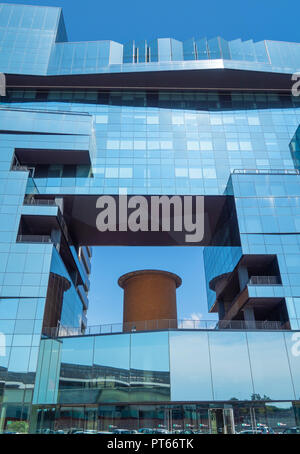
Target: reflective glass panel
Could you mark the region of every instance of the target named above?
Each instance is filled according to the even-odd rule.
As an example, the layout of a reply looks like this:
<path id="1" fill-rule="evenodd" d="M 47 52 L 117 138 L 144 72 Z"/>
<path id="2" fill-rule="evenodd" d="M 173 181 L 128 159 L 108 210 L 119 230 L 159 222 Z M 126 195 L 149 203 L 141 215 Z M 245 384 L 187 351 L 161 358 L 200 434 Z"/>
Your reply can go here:
<path id="1" fill-rule="evenodd" d="M 130 335 L 123 334 L 125 335 L 115 335 L 95 337 L 94 365 L 93 366 L 94 371 L 93 375 L 95 380 L 95 385 L 99 392 L 99 400 L 104 402 L 121 401 L 128 401 L 129 385 Z"/>
<path id="2" fill-rule="evenodd" d="M 137 333 L 131 335 L 131 350 L 130 373 L 131 401 L 154 400 L 169 400 L 170 392 L 169 352 L 168 343 L 168 333 L 164 332 L 153 332 L 151 333 Z"/>
<path id="3" fill-rule="evenodd" d="M 233 399 L 244 400 L 250 400 L 253 393 L 253 390 L 246 337 L 245 333 L 233 332 L 217 332 L 215 333 L 209 333 L 209 340 L 211 360 L 213 388 L 215 400 L 229 400 Z"/>
<path id="4" fill-rule="evenodd" d="M 248 342 L 252 373 L 254 386 L 255 400 L 265 399 L 290 400 L 295 398 L 292 384 L 291 375 L 289 367 L 287 353 L 284 341 L 283 333 L 269 332 L 256 332 L 247 333 Z"/>
<path id="5" fill-rule="evenodd" d="M 170 359 L 171 381 L 171 400 L 178 401 L 213 400 L 209 355 L 208 340 L 207 332 L 172 332 L 170 335 Z"/>

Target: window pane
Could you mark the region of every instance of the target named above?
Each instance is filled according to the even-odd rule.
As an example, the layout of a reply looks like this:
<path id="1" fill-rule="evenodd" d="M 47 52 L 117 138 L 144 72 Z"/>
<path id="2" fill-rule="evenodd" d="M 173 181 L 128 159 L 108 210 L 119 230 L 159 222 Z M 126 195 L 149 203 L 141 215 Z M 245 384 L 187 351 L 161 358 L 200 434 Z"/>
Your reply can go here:
<path id="1" fill-rule="evenodd" d="M 239 333 L 221 332 L 219 333 L 209 333 L 209 338 L 214 396 L 214 400 L 229 400 L 233 399 L 244 400 L 250 400 L 253 393 L 253 388 L 251 378 L 251 373 L 245 333 Z"/>
<path id="2" fill-rule="evenodd" d="M 185 332 L 172 332 L 170 335 L 170 359 L 171 381 L 171 399 L 175 401 L 213 400 L 209 355 L 208 337 L 206 332 L 189 333 Z"/>
<path id="3" fill-rule="evenodd" d="M 254 390 L 256 398 L 266 398 L 281 400 L 290 400 L 295 398 L 292 383 L 284 340 L 283 333 L 278 333 L 266 332 L 262 333 L 258 332 L 247 332 L 252 374 L 253 374 Z"/>

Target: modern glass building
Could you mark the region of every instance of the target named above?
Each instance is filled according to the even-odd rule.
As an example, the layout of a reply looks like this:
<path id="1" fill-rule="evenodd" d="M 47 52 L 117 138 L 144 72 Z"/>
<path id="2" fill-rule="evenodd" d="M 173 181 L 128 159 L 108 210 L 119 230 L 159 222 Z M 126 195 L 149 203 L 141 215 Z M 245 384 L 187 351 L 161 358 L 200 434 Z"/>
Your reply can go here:
<path id="1" fill-rule="evenodd" d="M 221 38 L 180 41 L 169 38 L 122 44 L 111 41 L 69 43 L 61 8 L 0 4 L 0 70 L 6 77 L 6 94 L 0 100 L 0 431 L 37 433 L 64 430 L 162 429 L 170 431 L 192 430 L 201 433 L 231 433 L 268 427 L 277 432 L 300 425 L 300 286 L 300 97 L 293 96 L 291 75 L 300 70 L 300 44 L 269 41 L 227 41 Z M 87 327 L 88 292 L 92 246 L 111 245 L 177 244 L 176 236 L 146 232 L 99 232 L 96 228 L 96 199 L 103 195 L 154 195 L 205 196 L 205 236 L 197 245 L 203 247 L 209 310 L 218 313 L 219 322 L 179 323 L 177 327 L 149 329 L 123 332 L 123 325 L 92 330 Z"/>

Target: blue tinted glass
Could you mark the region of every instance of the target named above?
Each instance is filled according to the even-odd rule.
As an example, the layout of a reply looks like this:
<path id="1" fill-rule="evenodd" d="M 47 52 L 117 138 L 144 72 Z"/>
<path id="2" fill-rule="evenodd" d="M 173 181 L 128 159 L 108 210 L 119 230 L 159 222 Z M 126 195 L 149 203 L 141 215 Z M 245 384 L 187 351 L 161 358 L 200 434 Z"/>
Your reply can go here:
<path id="1" fill-rule="evenodd" d="M 188 401 L 197 400 L 208 401 L 213 399 L 210 365 L 208 342 L 208 336 L 207 332 L 172 332 L 170 335 L 170 360 L 171 382 L 171 399 L 175 401 Z"/>

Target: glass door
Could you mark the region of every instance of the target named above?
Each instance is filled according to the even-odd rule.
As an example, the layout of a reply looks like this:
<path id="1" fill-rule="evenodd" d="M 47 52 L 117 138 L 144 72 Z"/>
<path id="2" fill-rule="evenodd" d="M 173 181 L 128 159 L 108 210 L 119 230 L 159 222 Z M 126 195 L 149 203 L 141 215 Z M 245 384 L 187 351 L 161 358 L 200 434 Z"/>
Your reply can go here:
<path id="1" fill-rule="evenodd" d="M 234 423 L 233 408 L 213 408 L 209 410 L 209 426 L 211 434 L 231 434 L 235 433 Z"/>
<path id="2" fill-rule="evenodd" d="M 173 429 L 173 413 L 172 409 L 166 408 L 164 412 L 164 425 L 163 429 L 167 430 L 168 433 L 172 433 Z"/>

